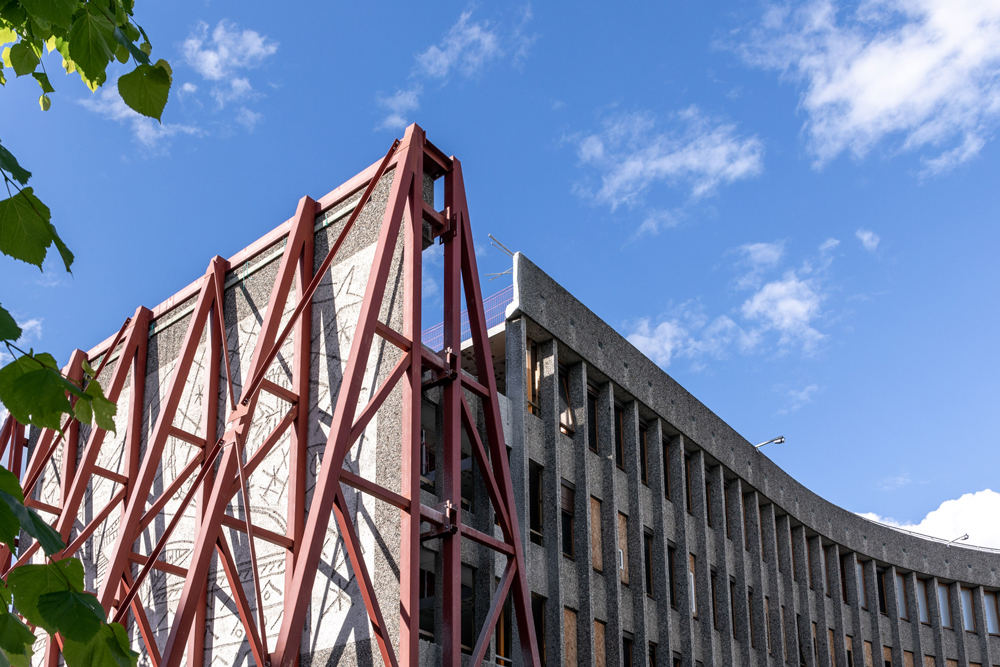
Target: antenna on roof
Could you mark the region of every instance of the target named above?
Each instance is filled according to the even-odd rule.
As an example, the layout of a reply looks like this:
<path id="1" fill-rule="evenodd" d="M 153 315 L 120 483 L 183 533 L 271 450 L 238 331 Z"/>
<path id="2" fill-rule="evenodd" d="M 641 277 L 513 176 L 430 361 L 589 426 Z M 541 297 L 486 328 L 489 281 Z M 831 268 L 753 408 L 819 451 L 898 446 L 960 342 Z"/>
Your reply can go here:
<path id="1" fill-rule="evenodd" d="M 491 245 L 507 255 L 513 259 L 514 253 L 491 234 L 487 234 L 491 240 Z M 490 280 L 491 282 L 504 275 L 512 274 L 514 268 L 512 267 L 504 271 L 495 273 L 486 273 L 485 275 L 490 276 Z"/>

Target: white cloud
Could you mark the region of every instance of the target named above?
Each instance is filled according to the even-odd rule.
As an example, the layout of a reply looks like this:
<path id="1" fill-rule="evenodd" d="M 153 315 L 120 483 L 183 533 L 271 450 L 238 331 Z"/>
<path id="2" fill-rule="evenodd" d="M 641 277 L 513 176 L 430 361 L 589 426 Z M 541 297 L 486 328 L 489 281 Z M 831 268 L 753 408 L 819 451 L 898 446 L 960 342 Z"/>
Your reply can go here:
<path id="1" fill-rule="evenodd" d="M 601 203 L 609 204 L 613 210 L 623 203 L 630 206 L 638 204 L 647 188 L 660 181 L 672 185 L 683 184 L 691 188 L 691 198 L 696 199 L 710 194 L 720 185 L 755 176 L 762 172 L 763 143 L 755 136 L 740 136 L 735 125 L 709 119 L 693 106 L 673 115 L 674 127 L 668 131 L 657 131 L 655 118 L 650 114 L 624 114 L 608 119 L 600 132 L 576 138 L 577 154 L 581 164 L 595 168 L 600 178 L 600 186 L 594 193 L 588 186 L 579 185 L 577 191 Z"/>
<path id="2" fill-rule="evenodd" d="M 778 265 L 785 253 L 784 241 L 771 243 L 761 242 L 741 245 L 735 251 L 742 256 L 737 266 L 747 266 L 747 272 L 738 278 L 736 284 L 738 289 L 747 289 L 759 285 L 762 274 Z"/>
<path id="3" fill-rule="evenodd" d="M 116 84 L 110 83 L 105 85 L 94 98 L 80 100 L 80 104 L 89 110 L 107 119 L 129 125 L 136 140 L 146 148 L 153 152 L 161 152 L 166 150 L 169 144 L 169 138 L 179 135 L 201 136 L 204 132 L 195 125 L 161 123 L 139 114 L 127 106 L 118 93 Z"/>
<path id="4" fill-rule="evenodd" d="M 882 517 L 874 513 L 859 513 L 862 517 L 904 529 L 946 540 L 952 540 L 967 533 L 969 537 L 968 544 L 996 548 L 1000 548 L 1000 523 L 995 520 L 1000 514 L 1000 493 L 988 489 L 978 492 L 965 494 L 956 499 L 944 501 L 937 509 L 930 512 L 918 523 L 905 523 Z"/>
<path id="5" fill-rule="evenodd" d="M 663 230 L 675 227 L 680 223 L 679 215 L 673 211 L 656 210 L 648 212 L 643 222 L 632 236 L 632 240 L 648 235 L 657 235 Z"/>
<path id="6" fill-rule="evenodd" d="M 530 8 L 525 8 L 518 23 L 512 27 L 498 26 L 487 20 L 472 22 L 472 10 L 464 11 L 438 44 L 433 45 L 415 56 L 416 65 L 412 74 L 413 84 L 399 89 L 390 96 L 378 95 L 377 104 L 388 112 L 377 129 L 397 130 L 406 127 L 410 122 L 410 114 L 420 109 L 420 98 L 423 92 L 423 82 L 437 81 L 444 87 L 452 74 L 457 73 L 466 78 L 475 78 L 484 73 L 491 63 L 505 58 L 516 68 L 525 58 L 536 37 L 525 34 L 525 29 L 532 17 Z"/>
<path id="7" fill-rule="evenodd" d="M 969 160 L 980 151 L 1000 120 L 1000 5 L 992 0 L 865 0 L 849 11 L 832 0 L 811 0 L 799 5 L 772 5 L 747 42 L 738 47 L 744 58 L 753 65 L 779 70 L 802 86 L 800 106 L 807 116 L 805 128 L 817 168 L 846 151 L 860 159 L 883 140 L 892 139 L 895 150 L 924 152 L 924 173 L 940 173 Z"/>
<path id="8" fill-rule="evenodd" d="M 791 389 L 787 391 L 787 396 L 789 400 L 787 406 L 779 410 L 777 414 L 785 414 L 794 413 L 806 404 L 813 402 L 813 397 L 819 390 L 819 385 L 815 384 L 811 384 L 801 389 Z"/>
<path id="9" fill-rule="evenodd" d="M 242 106 L 237 113 L 235 118 L 236 122 L 240 124 L 247 129 L 248 132 L 252 132 L 263 117 L 261 113 L 252 111 Z"/>
<path id="10" fill-rule="evenodd" d="M 827 253 L 835 249 L 840 245 L 840 240 L 833 238 L 829 238 L 822 243 L 819 247 L 820 252 L 823 254 Z"/>
<path id="11" fill-rule="evenodd" d="M 239 74 L 241 70 L 256 69 L 277 51 L 279 45 L 257 32 L 249 29 L 240 31 L 236 25 L 223 20 L 209 33 L 209 26 L 201 21 L 181 46 L 181 52 L 185 62 L 206 80 L 214 83 L 210 92 L 220 110 L 230 103 L 244 100 L 258 95 L 247 77 Z M 189 90 L 186 83 L 183 92 L 194 93 L 195 87 Z"/>
<path id="12" fill-rule="evenodd" d="M 811 325 L 819 317 L 822 295 L 812 280 L 800 278 L 794 270 L 788 270 L 781 279 L 767 283 L 742 305 L 741 312 L 749 320 L 757 322 L 763 331 L 775 331 L 779 333 L 779 344 L 785 346 L 794 343 L 800 343 L 805 351 L 810 351 L 826 337 Z"/>
<path id="13" fill-rule="evenodd" d="M 864 229 L 858 229 L 855 236 L 860 240 L 866 250 L 870 252 L 874 252 L 879 244 L 880 240 L 880 236 L 870 230 Z"/>

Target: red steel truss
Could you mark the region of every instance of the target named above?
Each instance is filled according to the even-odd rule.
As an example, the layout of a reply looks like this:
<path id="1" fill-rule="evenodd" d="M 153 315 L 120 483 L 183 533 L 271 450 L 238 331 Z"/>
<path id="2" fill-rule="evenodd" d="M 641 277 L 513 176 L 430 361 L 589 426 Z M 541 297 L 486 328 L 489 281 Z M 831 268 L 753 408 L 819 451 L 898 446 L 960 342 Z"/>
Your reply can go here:
<path id="1" fill-rule="evenodd" d="M 95 426 L 78 453 L 79 424 L 71 420 L 62 437 L 54 430 L 43 430 L 25 467 L 22 459 L 27 443 L 25 428 L 9 417 L 0 429 L 0 460 L 21 477 L 26 497 L 31 496 L 45 468 L 55 462 L 62 472 L 57 506 L 30 499 L 25 503 L 54 517 L 53 524 L 68 544 L 62 556 L 74 555 L 114 511 L 119 513 L 118 534 L 97 595 L 113 621 L 134 620 L 152 667 L 177 667 L 187 653 L 187 664 L 201 664 L 205 644 L 206 592 L 211 565 L 218 562 L 227 579 L 256 665 L 296 666 L 317 568 L 332 513 L 360 591 L 385 665 L 417 667 L 419 652 L 419 561 L 421 540 L 443 540 L 443 665 L 461 667 L 461 558 L 463 537 L 506 555 L 507 563 L 475 646 L 470 665 L 481 665 L 506 598 L 512 596 L 525 665 L 540 665 L 527 580 L 460 161 L 442 153 L 412 124 L 379 163 L 318 202 L 303 196 L 292 219 L 278 230 L 287 240 L 239 400 L 235 398 L 223 303 L 224 279 L 231 262 L 213 257 L 203 278 L 166 304 L 169 308 L 196 296 L 186 333 L 144 450 L 141 439 L 148 331 L 154 312 L 141 306 L 110 342 L 90 354 L 101 362 L 97 373 L 113 367 L 105 394 L 116 403 L 131 373 L 127 412 L 117 423 L 126 430 L 122 473 L 97 465 L 106 433 Z M 380 180 L 391 168 L 392 182 L 367 285 L 310 506 L 306 513 L 306 450 L 309 427 L 310 352 L 313 295 Z M 379 602 L 344 498 L 344 484 L 400 509 L 399 638 L 391 637 Z M 401 484 L 399 494 L 343 468 L 348 453 L 395 387 L 402 392 Z M 288 528 L 284 536 L 254 525 L 247 481 L 287 431 L 290 435 Z M 443 502 L 433 508 L 420 502 L 421 395 L 430 386 L 443 386 Z M 443 246 L 443 350 L 436 353 L 421 342 L 421 278 L 425 225 Z M 461 522 L 461 448 L 464 428 L 503 535 L 500 540 Z M 255 545 L 259 539 L 286 549 L 286 579 L 277 644 L 269 647 Z M 153 569 L 183 577 L 184 583 L 166 642 L 158 646 L 147 616 L 141 587 Z M 363 188 L 362 196 L 318 270 L 313 271 L 315 216 Z M 179 405 L 203 336 L 207 341 L 202 417 L 198 434 L 174 425 Z M 361 411 L 357 409 L 367 362 L 377 336 L 401 351 L 398 361 Z M 403 234 L 403 327 L 399 332 L 379 318 L 401 227 Z M 281 420 L 251 455 L 245 448 L 262 390 L 291 405 Z M 167 542 L 190 504 L 196 504 L 197 529 L 187 568 L 160 559 Z M 156 494 L 153 487 L 169 437 L 191 444 L 193 452 L 180 474 Z M 242 583 L 223 527 L 245 532 L 250 553 L 256 614 Z M 83 521 L 79 512 L 90 482 L 99 476 L 116 483 L 109 501 Z M 424 170 L 444 177 L 444 208 L 439 212 L 423 201 Z M 460 362 L 463 305 L 467 309 L 477 376 L 463 372 Z M 291 389 L 265 378 L 289 338 L 294 352 L 282 356 L 292 370 Z M 36 543 L 14 555 L 0 548 L 0 575 L 31 560 L 38 548 Z M 158 517 L 165 526 L 156 545 L 145 555 L 134 550 L 140 536 Z M 228 428 L 220 437 L 216 429 L 222 367 L 229 403 Z M 78 379 L 86 353 L 75 351 L 65 371 Z M 479 400 L 485 424 L 485 439 L 478 432 L 469 401 Z M 48 643 L 45 664 L 56 667 L 59 643 Z M 239 495 L 245 518 L 227 514 L 227 507 Z M 241 254 L 244 260 L 266 247 L 262 241 Z M 168 503 L 174 503 L 172 517 L 164 513 Z"/>

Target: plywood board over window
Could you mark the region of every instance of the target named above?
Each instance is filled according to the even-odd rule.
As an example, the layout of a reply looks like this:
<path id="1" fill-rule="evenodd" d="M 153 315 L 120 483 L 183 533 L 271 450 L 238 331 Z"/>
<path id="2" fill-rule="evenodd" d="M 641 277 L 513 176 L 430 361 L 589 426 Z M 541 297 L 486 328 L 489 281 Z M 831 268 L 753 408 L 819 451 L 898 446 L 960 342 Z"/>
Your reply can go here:
<path id="1" fill-rule="evenodd" d="M 888 646 L 883 646 L 883 658 L 885 667 L 892 667 L 892 648 Z"/>
<path id="2" fill-rule="evenodd" d="M 603 553 L 601 523 L 601 501 L 591 496 L 590 503 L 591 507 L 590 515 L 591 546 L 592 564 L 595 571 L 603 572 Z"/>
<path id="3" fill-rule="evenodd" d="M 577 660 L 577 613 L 573 610 L 569 608 L 564 608 L 564 645 L 565 667 L 576 667 L 578 663 Z"/>
<path id="4" fill-rule="evenodd" d="M 909 651 L 904 651 L 904 667 L 914 667 L 914 654 Z"/>
<path id="5" fill-rule="evenodd" d="M 629 565 L 628 550 L 627 527 L 627 518 L 624 514 L 618 513 L 618 548 L 620 576 L 622 584 L 629 584 Z"/>
<path id="6" fill-rule="evenodd" d="M 935 657 L 930 655 L 924 655 L 924 667 L 936 667 Z"/>
<path id="7" fill-rule="evenodd" d="M 873 646 L 871 642 L 865 640 L 864 645 L 864 653 L 865 667 L 874 667 L 873 656 Z"/>
<path id="8" fill-rule="evenodd" d="M 596 619 L 594 622 L 594 649 L 595 653 L 594 660 L 595 667 L 606 667 L 607 663 L 606 658 L 605 629 L 605 623 Z"/>

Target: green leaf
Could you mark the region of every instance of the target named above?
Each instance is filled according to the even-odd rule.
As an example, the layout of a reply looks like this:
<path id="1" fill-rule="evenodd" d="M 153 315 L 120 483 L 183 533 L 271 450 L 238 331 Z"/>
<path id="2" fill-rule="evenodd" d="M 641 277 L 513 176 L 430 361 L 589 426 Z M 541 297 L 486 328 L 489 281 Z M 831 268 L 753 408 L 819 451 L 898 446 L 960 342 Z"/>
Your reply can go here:
<path id="1" fill-rule="evenodd" d="M 87 375 L 91 378 L 94 378 L 98 375 L 94 369 L 87 359 L 82 359 L 81 366 Z"/>
<path id="2" fill-rule="evenodd" d="M 8 311 L 0 306 L 0 341 L 15 341 L 20 338 L 22 331 Z"/>
<path id="3" fill-rule="evenodd" d="M 33 645 L 35 641 L 35 637 L 31 630 L 15 615 L 3 609 L 0 613 L 0 647 L 9 664 L 15 667 L 28 667 L 33 651 Z"/>
<path id="4" fill-rule="evenodd" d="M 0 467 L 0 491 L 5 491 L 20 503 L 24 502 L 23 492 L 17 477 L 11 472 L 5 468 Z"/>
<path id="5" fill-rule="evenodd" d="M 21 41 L 11 47 L 9 56 L 11 65 L 18 77 L 32 73 L 39 62 L 39 58 L 30 44 Z"/>
<path id="6" fill-rule="evenodd" d="M 41 368 L 35 359 L 25 354 L 0 369 L 0 400 L 18 422 L 46 428 L 61 429 L 62 414 L 71 413 L 72 407 L 65 394 L 68 383 L 57 370 Z"/>
<path id="7" fill-rule="evenodd" d="M 0 44 L 12 43 L 17 40 L 17 35 L 13 28 L 9 27 L 0 27 Z"/>
<path id="8" fill-rule="evenodd" d="M 37 608 L 38 599 L 41 595 L 52 592 L 72 590 L 82 591 L 84 571 L 82 563 L 73 557 L 51 563 L 43 564 L 27 564 L 12 569 L 7 576 L 7 585 L 13 595 L 13 602 L 16 609 L 31 625 L 41 627 L 51 634 L 55 629 L 47 625 Z"/>
<path id="9" fill-rule="evenodd" d="M 11 549 L 11 553 L 16 553 L 17 541 L 20 531 L 20 523 L 12 511 L 6 503 L 0 503 L 0 541 L 7 545 Z"/>
<path id="10" fill-rule="evenodd" d="M 40 108 L 43 112 L 48 110 L 51 106 L 51 99 L 46 94 L 42 94 L 39 98 L 39 104 Z"/>
<path id="11" fill-rule="evenodd" d="M 32 187 L 26 187 L 19 193 L 7 199 L 0 201 L 0 251 L 14 258 L 37 266 L 41 269 L 49 245 L 55 244 L 64 262 L 66 270 L 70 271 L 74 257 L 58 235 L 55 228 L 50 221 L 50 210 L 34 195 Z"/>
<path id="12" fill-rule="evenodd" d="M 122 98 L 129 107 L 141 114 L 159 120 L 168 98 L 171 82 L 168 70 L 159 65 L 140 65 L 130 73 L 118 78 L 118 89 Z"/>
<path id="13" fill-rule="evenodd" d="M 72 23 L 72 16 L 78 5 L 77 0 L 21 0 L 22 7 L 36 19 L 41 19 L 57 26 L 68 29 Z"/>
<path id="14" fill-rule="evenodd" d="M 23 186 L 27 183 L 31 176 L 30 172 L 21 167 L 15 157 L 7 149 L 0 145 L 0 167 L 10 173 L 15 180 Z"/>
<path id="15" fill-rule="evenodd" d="M 115 57 L 118 62 L 122 64 L 126 64 L 129 59 L 129 53 L 128 48 L 119 44 L 115 49 Z"/>
<path id="16" fill-rule="evenodd" d="M 90 593 L 71 591 L 57 591 L 40 595 L 37 602 L 38 613 L 66 639 L 78 642 L 88 642 L 99 630 L 106 620 L 106 614 L 96 596 Z"/>
<path id="17" fill-rule="evenodd" d="M 68 640 L 64 643 L 63 656 L 68 667 L 135 667 L 138 659 L 138 654 L 130 649 L 127 635 L 123 627 L 115 622 L 102 626 L 97 634 L 87 643 L 81 643 Z"/>
<path id="18" fill-rule="evenodd" d="M 47 556 L 51 556 L 65 548 L 65 544 L 59 534 L 33 510 L 17 502 L 11 495 L 4 491 L 0 491 L 0 501 L 5 502 L 20 523 L 22 529 L 38 541 Z"/>
<path id="19" fill-rule="evenodd" d="M 95 379 L 89 383 L 86 390 L 86 394 L 92 397 L 92 408 L 98 427 L 106 431 L 116 432 L 115 427 L 114 417 L 117 411 L 117 405 L 106 398 L 103 393 L 102 387 Z"/>
<path id="20" fill-rule="evenodd" d="M 39 84 L 43 92 L 47 94 L 55 92 L 47 76 L 44 72 L 34 72 L 32 75 L 36 80 Z"/>
<path id="21" fill-rule="evenodd" d="M 141 64 L 148 65 L 150 62 L 147 53 L 135 45 L 134 41 L 139 38 L 139 33 L 129 24 L 123 28 L 115 27 L 114 32 L 114 36 L 119 45 L 125 47 L 132 56 Z M 129 36 L 134 34 L 134 38 Z M 127 61 L 122 60 L 123 63 Z"/>
<path id="22" fill-rule="evenodd" d="M 107 18 L 101 15 L 91 14 L 89 10 L 84 12 L 73 22 L 69 37 L 69 46 L 70 54 L 78 69 L 82 71 L 91 82 L 99 81 L 113 55 L 109 42 L 113 42 L 113 26 Z"/>

